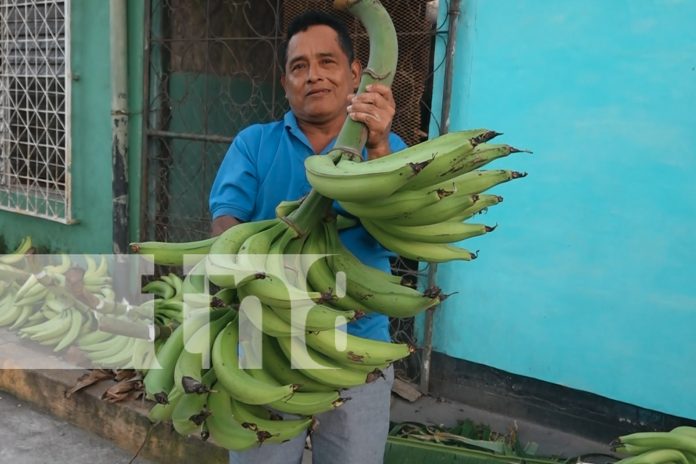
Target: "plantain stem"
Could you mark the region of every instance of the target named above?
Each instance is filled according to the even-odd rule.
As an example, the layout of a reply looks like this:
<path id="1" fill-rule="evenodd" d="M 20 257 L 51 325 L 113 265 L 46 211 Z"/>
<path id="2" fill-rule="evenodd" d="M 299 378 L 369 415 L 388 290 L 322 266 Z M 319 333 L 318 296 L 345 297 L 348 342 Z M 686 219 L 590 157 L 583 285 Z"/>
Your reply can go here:
<path id="1" fill-rule="evenodd" d="M 396 69 L 398 54 L 398 45 L 395 29 L 388 13 L 378 0 L 335 0 L 334 7 L 338 9 L 345 9 L 362 22 L 367 32 L 370 44 L 369 59 L 367 66 L 363 72 L 357 93 L 363 93 L 367 85 L 378 83 L 388 86 L 392 83 Z M 359 158 L 367 139 L 367 129 L 363 124 L 347 118 L 339 134 L 333 151 L 340 151 L 355 155 Z"/>
<path id="2" fill-rule="evenodd" d="M 296 236 L 301 237 L 308 235 L 313 228 L 329 214 L 333 201 L 329 198 L 323 196 L 313 189 L 304 200 L 301 205 L 288 216 L 280 218 L 285 222 L 295 231 Z"/>

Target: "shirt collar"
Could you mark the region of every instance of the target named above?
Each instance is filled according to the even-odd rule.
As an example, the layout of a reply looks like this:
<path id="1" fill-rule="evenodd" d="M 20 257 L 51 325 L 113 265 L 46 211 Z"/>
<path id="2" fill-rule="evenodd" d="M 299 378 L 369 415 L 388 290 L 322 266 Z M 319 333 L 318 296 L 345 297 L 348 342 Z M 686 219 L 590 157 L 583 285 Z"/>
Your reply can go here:
<path id="1" fill-rule="evenodd" d="M 292 111 L 287 111 L 284 116 L 284 126 L 289 129 L 293 132 L 301 132 L 296 117 Z"/>
<path id="2" fill-rule="evenodd" d="M 312 150 L 311 144 L 309 142 L 306 136 L 299 126 L 297 119 L 293 112 L 291 111 L 286 112 L 284 116 L 284 126 L 287 130 L 301 141 L 308 147 Z M 328 153 L 333 147 L 335 143 L 335 137 L 322 152 L 322 154 Z"/>

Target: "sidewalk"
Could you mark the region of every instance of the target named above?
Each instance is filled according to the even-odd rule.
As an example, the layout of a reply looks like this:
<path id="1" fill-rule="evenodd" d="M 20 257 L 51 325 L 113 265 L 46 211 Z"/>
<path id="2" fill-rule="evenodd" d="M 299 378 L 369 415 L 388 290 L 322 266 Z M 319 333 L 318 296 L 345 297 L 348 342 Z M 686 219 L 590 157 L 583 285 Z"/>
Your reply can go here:
<path id="1" fill-rule="evenodd" d="M 0 393 L 0 462 L 16 464 L 44 464 L 49 462 L 79 464 L 107 463 L 112 464 L 128 464 L 134 455 L 125 452 L 109 441 L 68 423 L 36 410 L 30 405 L 4 392 Z M 149 464 L 152 462 L 138 457 L 132 464 Z"/>
<path id="2" fill-rule="evenodd" d="M 20 343 L 15 334 L 0 329 L 0 396 L 11 396 L 16 401 L 24 402 L 59 423 L 69 422 L 78 430 L 84 430 L 109 442 L 117 449 L 122 449 L 125 456 L 133 456 L 145 441 L 145 447 L 139 455 L 154 462 L 202 462 L 213 464 L 223 464 L 227 462 L 227 455 L 225 450 L 209 442 L 204 442 L 196 437 L 181 437 L 171 427 L 163 424 L 153 428 L 146 416 L 151 404 L 139 400 L 111 404 L 101 399 L 104 392 L 112 385 L 113 381 L 102 381 L 66 398 L 66 392 L 75 385 L 83 370 L 40 369 L 18 369 L 17 359 L 33 359 L 57 367 L 57 360 L 49 350 Z M 28 449 L 21 443 L 25 438 L 20 427 L 17 431 L 20 440 L 16 444 L 4 435 L 0 436 L 0 451 L 11 445 L 17 452 Z M 28 462 L 75 462 L 71 460 L 54 459 L 49 449 L 36 446 L 37 460 Z M 10 421 L 21 423 L 23 418 L 11 419 L 17 411 L 10 408 L 3 416 L 3 427 L 9 427 Z M 92 463 L 129 462 L 130 457 L 124 461 L 111 461 L 107 459 L 85 460 Z M 0 454 L 0 463 L 13 463 Z M 33 434 L 31 429 L 24 432 L 29 435 Z M 37 430 L 44 430 L 40 425 Z"/>

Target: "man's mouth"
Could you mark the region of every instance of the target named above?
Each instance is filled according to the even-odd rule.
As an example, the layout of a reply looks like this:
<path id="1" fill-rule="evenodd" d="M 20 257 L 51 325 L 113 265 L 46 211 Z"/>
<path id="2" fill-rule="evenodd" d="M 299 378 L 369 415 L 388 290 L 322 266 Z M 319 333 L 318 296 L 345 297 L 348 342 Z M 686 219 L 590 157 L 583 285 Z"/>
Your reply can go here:
<path id="1" fill-rule="evenodd" d="M 329 91 L 328 89 L 313 89 L 315 90 L 311 90 L 305 95 L 309 96 L 322 95 L 330 92 Z"/>

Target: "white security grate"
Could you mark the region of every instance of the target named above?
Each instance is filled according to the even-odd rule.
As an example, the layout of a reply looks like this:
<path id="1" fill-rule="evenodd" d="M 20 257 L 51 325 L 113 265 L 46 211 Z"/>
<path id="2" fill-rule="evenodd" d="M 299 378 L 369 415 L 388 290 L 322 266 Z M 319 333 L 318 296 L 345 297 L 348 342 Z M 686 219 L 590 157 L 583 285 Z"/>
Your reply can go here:
<path id="1" fill-rule="evenodd" d="M 70 0 L 0 0 L 0 209 L 17 212 L 66 223 L 72 222 L 71 210 L 70 157 Z"/>

